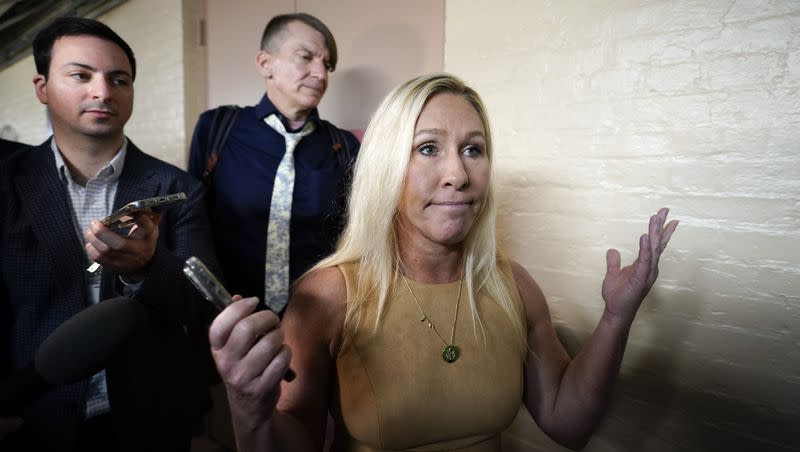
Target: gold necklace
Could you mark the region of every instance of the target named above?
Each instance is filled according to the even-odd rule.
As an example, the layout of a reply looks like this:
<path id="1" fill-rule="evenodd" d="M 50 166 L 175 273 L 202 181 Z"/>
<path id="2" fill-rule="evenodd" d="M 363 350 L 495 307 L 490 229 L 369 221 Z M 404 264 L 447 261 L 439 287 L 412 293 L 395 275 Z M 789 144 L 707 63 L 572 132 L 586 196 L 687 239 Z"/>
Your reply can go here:
<path id="1" fill-rule="evenodd" d="M 440 338 L 444 345 L 441 356 L 444 361 L 448 363 L 454 363 L 460 356 L 460 348 L 454 344 L 454 337 L 458 314 L 460 303 L 462 284 L 463 286 L 463 275 L 459 281 L 459 287 L 455 315 L 449 344 L 442 336 L 436 327 L 428 317 L 421 306 L 416 296 L 411 288 L 405 275 L 401 273 L 406 286 L 413 300 L 417 306 L 421 314 L 420 322 L 424 322 L 427 321 L 427 327 L 433 330 L 438 337 Z"/>

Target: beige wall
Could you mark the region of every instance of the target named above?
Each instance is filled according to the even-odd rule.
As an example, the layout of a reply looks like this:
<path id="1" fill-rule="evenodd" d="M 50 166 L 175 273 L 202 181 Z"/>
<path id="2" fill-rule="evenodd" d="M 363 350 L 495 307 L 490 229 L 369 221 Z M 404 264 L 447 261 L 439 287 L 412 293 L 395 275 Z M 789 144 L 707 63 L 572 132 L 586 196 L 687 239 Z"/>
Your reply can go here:
<path id="1" fill-rule="evenodd" d="M 183 10 L 182 20 L 183 44 L 183 68 L 184 90 L 183 94 L 185 99 L 183 115 L 185 144 L 181 156 L 181 168 L 188 155 L 189 147 L 195 124 L 200 113 L 207 109 L 208 101 L 206 63 L 206 52 L 207 48 L 202 41 L 204 32 L 203 27 L 205 15 L 205 1 L 197 0 L 182 0 Z"/>
<path id="2" fill-rule="evenodd" d="M 0 72 L 0 133 L 0 137 L 32 144 L 37 144 L 43 141 L 49 135 L 45 110 L 40 104 L 35 95 L 32 79 L 36 72 L 32 56 L 29 56 Z"/>
<path id="3" fill-rule="evenodd" d="M 586 339 L 604 307 L 599 293 L 606 247 L 617 247 L 628 261 L 650 213 L 664 204 L 681 223 L 661 266 L 661 277 L 639 313 L 631 335 L 611 413 L 587 449 L 591 451 L 754 450 L 798 450 L 800 441 L 789 429 L 800 416 L 800 181 L 798 88 L 800 84 L 800 4 L 795 2 L 665 1 L 493 1 L 448 0 L 446 23 L 445 69 L 466 78 L 484 96 L 491 115 L 497 146 L 502 233 L 507 248 L 539 281 L 569 343 Z M 555 450 L 524 415 L 505 439 L 516 450 Z"/>
<path id="4" fill-rule="evenodd" d="M 274 14 L 292 12 L 307 12 L 319 18 L 329 26 L 337 41 L 340 62 L 331 77 L 328 91 L 320 106 L 320 114 L 341 127 L 352 129 L 363 129 L 376 106 L 391 88 L 419 73 L 438 71 L 443 69 L 444 1 L 408 0 L 400 2 L 389 0 L 346 0 L 331 2 L 317 0 L 279 1 L 238 0 L 234 2 L 223 0 L 207 0 L 208 66 L 209 106 L 213 107 L 223 104 L 253 105 L 264 93 L 264 83 L 255 70 L 255 54 L 258 50 L 264 26 Z"/>
<path id="5" fill-rule="evenodd" d="M 146 152 L 183 168 L 187 146 L 187 128 L 190 134 L 196 117 L 205 105 L 204 80 L 196 78 L 203 72 L 191 69 L 197 66 L 198 53 L 203 51 L 189 40 L 195 39 L 197 16 L 202 12 L 195 1 L 130 0 L 99 18 L 127 41 L 133 49 L 137 60 L 134 112 L 126 127 L 126 133 L 134 143 Z M 45 108 L 35 97 L 31 80 L 36 71 L 31 55 L 0 73 L 0 127 L 10 124 L 20 141 L 37 145 L 48 137 Z M 186 116 L 191 116 L 191 123 L 187 124 Z M 185 22 L 186 30 L 180 25 Z"/>

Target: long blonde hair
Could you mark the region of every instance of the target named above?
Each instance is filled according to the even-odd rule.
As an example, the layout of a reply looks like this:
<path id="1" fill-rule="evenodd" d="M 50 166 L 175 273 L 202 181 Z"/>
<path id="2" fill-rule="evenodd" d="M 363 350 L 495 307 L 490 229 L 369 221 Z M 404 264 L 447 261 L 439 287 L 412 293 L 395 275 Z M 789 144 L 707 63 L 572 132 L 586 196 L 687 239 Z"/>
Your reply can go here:
<path id="1" fill-rule="evenodd" d="M 309 272 L 350 262 L 359 262 L 358 284 L 348 303 L 344 326 L 344 339 L 358 327 L 366 303 L 377 301 L 377 312 L 374 328 L 378 328 L 386 303 L 400 276 L 400 252 L 397 240 L 397 212 L 402 196 L 416 122 L 427 101 L 436 94 L 449 93 L 463 96 L 476 110 L 481 120 L 485 133 L 487 155 L 493 168 L 493 153 L 490 127 L 485 107 L 477 92 L 455 76 L 443 73 L 435 73 L 414 78 L 397 87 L 387 95 L 371 118 L 358 155 L 348 207 L 347 224 L 334 253 L 314 266 Z M 496 229 L 496 205 L 491 177 L 484 206 L 463 243 L 466 285 L 469 305 L 476 325 L 483 327 L 476 304 L 476 294 L 482 290 L 502 308 L 512 322 L 522 350 L 526 343 L 526 328 L 523 314 L 510 294 L 517 289 L 513 281 L 508 281 L 498 269 L 498 263 L 502 258 L 497 250 Z"/>

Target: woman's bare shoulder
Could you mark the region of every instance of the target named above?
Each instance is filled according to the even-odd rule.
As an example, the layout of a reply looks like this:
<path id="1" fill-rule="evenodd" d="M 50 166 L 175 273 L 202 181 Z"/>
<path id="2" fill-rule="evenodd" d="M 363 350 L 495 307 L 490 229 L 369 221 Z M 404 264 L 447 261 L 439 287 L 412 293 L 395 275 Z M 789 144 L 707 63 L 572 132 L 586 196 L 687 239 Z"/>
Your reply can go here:
<path id="1" fill-rule="evenodd" d="M 509 259 L 513 274 L 525 311 L 529 327 L 536 323 L 538 320 L 545 319 L 549 320 L 549 312 L 544 294 L 538 284 L 526 269 L 522 265 L 515 261 Z"/>
<path id="2" fill-rule="evenodd" d="M 305 275 L 298 283 L 294 289 L 283 322 L 289 332 L 293 325 L 302 331 L 304 336 L 315 335 L 321 340 L 329 343 L 336 342 L 342 328 L 346 311 L 347 289 L 344 275 L 338 267 L 329 267 L 319 269 Z"/>
<path id="3" fill-rule="evenodd" d="M 340 303 L 345 303 L 347 293 L 344 275 L 339 267 L 326 267 L 307 274 L 300 280 L 293 294 L 293 300 L 297 297 L 313 302 Z"/>

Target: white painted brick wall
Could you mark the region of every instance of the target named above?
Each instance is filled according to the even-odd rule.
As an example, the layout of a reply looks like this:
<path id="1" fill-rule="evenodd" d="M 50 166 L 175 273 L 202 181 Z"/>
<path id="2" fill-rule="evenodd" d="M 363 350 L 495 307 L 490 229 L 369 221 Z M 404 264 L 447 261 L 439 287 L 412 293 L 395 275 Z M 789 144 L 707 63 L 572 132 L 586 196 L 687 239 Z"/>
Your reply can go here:
<path id="1" fill-rule="evenodd" d="M 501 233 L 508 250 L 532 273 L 545 291 L 565 342 L 571 350 L 591 332 L 603 309 L 599 294 L 606 248 L 617 247 L 629 262 L 650 213 L 666 204 L 682 222 L 662 262 L 660 279 L 643 306 L 634 325 L 611 412 L 586 449 L 592 451 L 799 450 L 800 439 L 788 429 L 800 418 L 800 161 L 796 147 L 800 141 L 800 3 L 791 1 L 651 0 L 579 1 L 511 0 L 483 1 L 447 0 L 445 69 L 463 77 L 478 89 L 489 107 L 497 148 Z M 504 439 L 508 450 L 558 450 L 523 413 Z"/>

